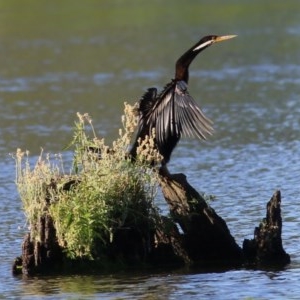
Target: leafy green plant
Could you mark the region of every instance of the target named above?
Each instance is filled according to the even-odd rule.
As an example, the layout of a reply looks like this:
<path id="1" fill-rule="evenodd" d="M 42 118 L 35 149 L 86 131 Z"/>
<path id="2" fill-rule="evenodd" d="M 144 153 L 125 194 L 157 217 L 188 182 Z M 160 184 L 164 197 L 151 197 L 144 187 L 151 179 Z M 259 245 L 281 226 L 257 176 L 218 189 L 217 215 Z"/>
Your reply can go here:
<path id="1" fill-rule="evenodd" d="M 136 125 L 135 107 L 125 103 L 124 117 L 122 116 L 123 129 L 119 129 L 119 137 L 113 142 L 111 147 L 107 146 L 103 138 L 98 138 L 94 129 L 91 119 L 88 114 L 77 114 L 79 120 L 75 122 L 74 137 L 69 146 L 74 148 L 74 155 L 71 175 L 65 175 L 61 156 L 54 157 L 54 161 L 42 152 L 35 166 L 31 168 L 29 161 L 28 154 L 18 150 L 16 156 L 16 182 L 28 221 L 31 226 L 31 238 L 39 239 L 39 233 L 36 225 L 43 214 L 50 214 L 54 222 L 59 243 L 65 250 L 68 257 L 73 258 L 84 257 L 92 260 L 105 252 L 109 243 L 113 242 L 115 230 L 125 226 L 138 228 L 142 231 L 154 226 L 159 213 L 154 203 L 158 180 L 158 173 L 154 167 L 149 168 L 149 162 L 160 162 L 161 157 L 154 147 L 155 133 L 151 136 L 140 142 L 140 150 L 136 161 L 132 162 L 128 154 L 128 150 Z"/>

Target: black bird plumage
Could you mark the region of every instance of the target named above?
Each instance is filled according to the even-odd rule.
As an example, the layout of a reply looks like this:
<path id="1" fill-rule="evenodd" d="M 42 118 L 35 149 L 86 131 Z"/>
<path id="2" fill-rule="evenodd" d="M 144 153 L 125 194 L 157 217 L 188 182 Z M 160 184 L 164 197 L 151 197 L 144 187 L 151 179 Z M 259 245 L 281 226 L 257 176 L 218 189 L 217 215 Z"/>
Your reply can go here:
<path id="1" fill-rule="evenodd" d="M 139 117 L 138 130 L 135 141 L 130 153 L 133 159 L 136 157 L 136 151 L 139 144 L 139 138 L 144 139 L 146 135 L 150 136 L 154 127 L 155 131 L 155 144 L 159 152 L 163 157 L 163 164 L 169 162 L 171 155 L 182 135 L 189 136 L 195 136 L 201 139 L 206 139 L 206 135 L 211 135 L 213 131 L 212 125 L 212 121 L 206 117 L 198 105 L 190 95 L 187 89 L 189 77 L 189 66 L 194 59 L 199 53 L 212 44 L 235 37 L 234 35 L 226 36 L 209 35 L 204 37 L 197 43 L 182 55 L 176 62 L 175 77 L 170 83 L 166 85 L 161 93 L 157 94 L 157 88 L 149 88 L 139 101 Z"/>

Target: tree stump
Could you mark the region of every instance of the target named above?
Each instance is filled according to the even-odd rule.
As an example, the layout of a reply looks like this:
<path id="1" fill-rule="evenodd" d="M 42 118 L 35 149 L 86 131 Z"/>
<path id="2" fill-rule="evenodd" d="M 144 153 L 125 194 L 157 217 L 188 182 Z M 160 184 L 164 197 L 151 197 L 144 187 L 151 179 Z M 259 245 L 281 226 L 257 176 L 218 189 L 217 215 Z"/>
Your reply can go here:
<path id="1" fill-rule="evenodd" d="M 267 204 L 266 209 L 267 209 L 266 218 L 263 219 L 259 226 L 255 228 L 254 233 L 254 239 L 251 240 L 245 239 L 243 243 L 243 251 L 245 255 L 246 260 L 251 264 L 262 265 L 284 265 L 290 262 L 290 257 L 283 248 L 281 235 L 282 233 L 281 202 L 281 194 L 278 189 Z"/>
<path id="2" fill-rule="evenodd" d="M 242 260 L 242 249 L 237 245 L 228 228 L 225 222 L 221 217 L 217 215 L 213 208 L 210 207 L 200 194 L 188 183 L 184 174 L 163 174 L 160 178 L 160 182 L 164 196 L 169 206 L 171 215 L 174 221 L 179 225 L 183 232 L 183 243 L 185 250 L 188 254 L 189 260 L 197 264 L 231 265 L 236 263 L 240 264 Z"/>
<path id="3" fill-rule="evenodd" d="M 164 197 L 169 206 L 171 217 L 159 216 L 154 226 L 146 226 L 147 222 L 140 224 L 130 225 L 117 231 L 115 238 L 111 243 L 110 253 L 99 253 L 99 258 L 92 261 L 84 261 L 80 259 L 68 260 L 64 253 L 63 248 L 59 246 L 53 221 L 47 209 L 48 203 L 46 198 L 45 208 L 37 224 L 32 224 L 39 233 L 37 238 L 33 239 L 28 233 L 25 237 L 22 247 L 22 256 L 14 260 L 13 274 L 33 275 L 39 273 L 71 271 L 100 271 L 104 264 L 109 262 L 109 268 L 122 264 L 123 268 L 127 265 L 137 267 L 147 264 L 152 267 L 166 265 L 179 265 L 209 267 L 219 269 L 224 267 L 231 268 L 253 266 L 286 264 L 290 262 L 290 257 L 283 249 L 281 236 L 282 230 L 281 207 L 280 209 L 281 199 L 280 191 L 276 191 L 267 205 L 267 214 L 259 226 L 255 228 L 253 241 L 245 239 L 242 248 L 237 245 L 228 228 L 225 221 L 210 207 L 202 196 L 189 184 L 184 174 L 170 174 L 161 169 L 160 174 L 160 183 Z"/>
<path id="4" fill-rule="evenodd" d="M 56 236 L 56 231 L 51 217 L 46 214 L 40 218 L 39 223 L 35 225 L 38 226 L 39 234 L 39 239 L 32 239 L 30 233 L 26 234 L 22 246 L 22 256 L 15 261 L 13 267 L 13 274 L 17 275 L 17 274 L 21 273 L 25 275 L 33 275 L 40 272 L 42 273 L 51 272 L 58 266 L 61 265 L 63 256 L 62 249 L 58 244 Z"/>

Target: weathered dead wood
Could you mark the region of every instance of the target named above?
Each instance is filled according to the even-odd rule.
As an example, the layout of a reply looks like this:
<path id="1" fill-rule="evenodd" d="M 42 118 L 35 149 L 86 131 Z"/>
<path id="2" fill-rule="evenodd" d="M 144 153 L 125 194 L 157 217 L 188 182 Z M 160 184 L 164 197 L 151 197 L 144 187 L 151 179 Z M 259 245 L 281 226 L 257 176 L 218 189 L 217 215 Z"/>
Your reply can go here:
<path id="1" fill-rule="evenodd" d="M 13 274 L 17 275 L 19 273 L 26 275 L 32 275 L 40 272 L 44 273 L 48 271 L 51 272 L 58 265 L 62 262 L 62 257 L 63 255 L 62 250 L 57 241 L 56 232 L 51 216 L 47 215 L 42 216 L 38 224 L 36 224 L 39 234 L 39 238 L 32 239 L 29 232 L 25 237 L 22 246 L 22 256 L 15 261 L 13 267 Z"/>
<path id="2" fill-rule="evenodd" d="M 242 250 L 236 243 L 229 230 L 224 220 L 210 207 L 199 193 L 188 183 L 184 174 L 163 174 L 160 178 L 160 182 L 164 196 L 170 208 L 170 212 L 172 217 L 179 225 L 184 233 L 184 246 L 185 250 L 188 254 L 190 260 L 196 263 L 205 264 L 216 263 L 226 264 L 235 262 L 240 263 L 242 258 Z"/>
<path id="3" fill-rule="evenodd" d="M 31 275 L 34 268 L 35 263 L 34 250 L 34 244 L 31 242 L 30 238 L 30 234 L 28 233 L 25 237 L 22 246 L 22 254 L 21 261 L 18 262 L 22 264 L 22 273 L 25 275 Z"/>
<path id="4" fill-rule="evenodd" d="M 169 206 L 171 218 L 161 216 L 160 220 L 156 220 L 155 227 L 147 225 L 149 221 L 133 226 L 128 226 L 117 231 L 109 253 L 99 251 L 100 258 L 100 265 L 103 260 L 118 264 L 122 262 L 137 266 L 147 263 L 153 266 L 160 266 L 164 264 L 210 266 L 217 268 L 224 267 L 259 266 L 263 264 L 276 265 L 290 263 L 290 256 L 283 250 L 281 235 L 282 230 L 281 207 L 280 209 L 281 199 L 280 191 L 276 191 L 267 205 L 267 216 L 255 230 L 253 240 L 245 240 L 242 249 L 237 245 L 224 220 L 209 206 L 205 200 L 188 182 L 184 174 L 178 174 L 160 173 L 160 183 L 165 199 Z M 62 272 L 66 263 L 69 263 L 57 241 L 56 232 L 52 219 L 45 209 L 45 213 L 35 225 L 40 237 L 31 240 L 30 234 L 26 234 L 22 247 L 22 256 L 14 261 L 13 270 L 14 274 L 22 273 L 26 275 L 51 272 L 55 269 Z M 88 263 L 83 267 L 89 270 L 93 267 L 97 269 L 97 260 L 92 263 Z M 71 261 L 71 268 L 81 265 L 82 261 Z"/>
<path id="5" fill-rule="evenodd" d="M 162 216 L 156 230 L 155 235 L 155 242 L 151 257 L 151 262 L 158 264 L 164 263 L 165 264 L 171 263 L 174 264 L 180 264 L 191 265 L 191 261 L 189 255 L 188 255 L 184 246 L 184 240 L 177 227 L 173 220 L 167 217 Z"/>
<path id="6" fill-rule="evenodd" d="M 282 243 L 282 236 L 281 238 L 282 230 L 281 205 L 281 194 L 278 189 L 267 204 L 266 210 L 267 208 L 266 218 L 263 219 L 259 226 L 255 228 L 254 233 L 254 239 L 251 240 L 245 239 L 243 243 L 243 251 L 245 256 L 249 263 L 254 263 L 259 265 L 282 264 L 286 264 L 290 262 L 290 257 L 283 248 Z"/>

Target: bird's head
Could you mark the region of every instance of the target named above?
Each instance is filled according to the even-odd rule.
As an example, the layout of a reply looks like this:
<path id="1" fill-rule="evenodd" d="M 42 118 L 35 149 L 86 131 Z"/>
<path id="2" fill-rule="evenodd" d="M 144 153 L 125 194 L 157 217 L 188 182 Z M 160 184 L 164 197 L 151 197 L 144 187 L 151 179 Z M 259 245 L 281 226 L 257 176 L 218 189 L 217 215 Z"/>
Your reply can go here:
<path id="1" fill-rule="evenodd" d="M 220 36 L 214 35 L 210 35 L 202 38 L 192 49 L 192 51 L 199 52 L 206 48 L 207 47 L 215 43 L 223 41 L 236 37 L 236 35 L 230 35 Z"/>
<path id="2" fill-rule="evenodd" d="M 228 35 L 220 36 L 214 35 L 210 35 L 204 37 L 197 43 L 187 51 L 177 60 L 176 65 L 175 79 L 178 80 L 184 80 L 187 84 L 189 75 L 188 74 L 188 69 L 190 64 L 199 53 L 211 45 L 215 43 L 227 40 L 236 37 L 236 35 Z"/>

